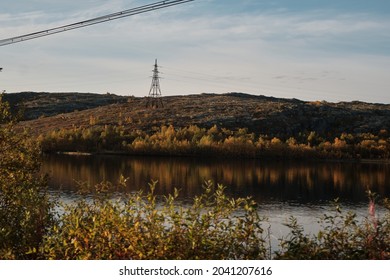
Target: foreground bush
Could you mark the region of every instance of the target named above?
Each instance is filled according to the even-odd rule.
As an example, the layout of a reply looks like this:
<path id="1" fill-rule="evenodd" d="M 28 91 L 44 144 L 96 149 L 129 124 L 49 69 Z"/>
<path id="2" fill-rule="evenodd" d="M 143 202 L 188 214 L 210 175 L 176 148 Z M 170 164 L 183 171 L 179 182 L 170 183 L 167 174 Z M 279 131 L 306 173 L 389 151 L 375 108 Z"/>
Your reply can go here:
<path id="1" fill-rule="evenodd" d="M 361 220 L 352 212 L 345 213 L 337 206 L 333 215 L 326 215 L 319 221 L 321 228 L 317 234 L 313 235 L 304 233 L 303 227 L 298 224 L 296 219 L 292 217 L 287 225 L 290 230 L 289 235 L 281 240 L 281 250 L 275 253 L 277 259 L 303 259 L 332 260 L 355 260 L 359 259 L 363 260 L 386 259 L 390 259 L 390 205 L 387 199 L 383 202 L 386 212 L 379 218 L 375 210 L 375 203 L 373 195 L 370 194 L 369 212 L 367 217 Z"/>
<path id="2" fill-rule="evenodd" d="M 151 184 L 150 192 L 146 194 L 139 193 L 130 195 L 125 200 L 121 199 L 114 201 L 99 193 L 91 202 L 82 199 L 73 205 L 67 206 L 57 225 L 47 238 L 41 252 L 43 258 L 52 259 L 265 259 L 267 255 L 266 243 L 263 236 L 262 220 L 259 216 L 254 203 L 248 199 L 233 199 L 226 197 L 220 184 L 215 190 L 212 183 L 208 182 L 205 187 L 205 192 L 194 199 L 193 204 L 185 207 L 176 202 L 177 194 L 165 198 L 157 203 L 158 198 L 154 193 L 155 184 Z M 107 189 L 107 185 L 102 185 L 103 189 Z"/>
<path id="3" fill-rule="evenodd" d="M 302 227 L 293 216 L 287 224 L 290 230 L 289 234 L 281 238 L 278 248 L 271 250 L 269 232 L 265 230 L 268 224 L 266 220 L 260 217 L 255 203 L 249 199 L 234 199 L 226 197 L 223 186 L 219 185 L 215 188 L 211 182 L 207 182 L 204 193 L 194 199 L 192 204 L 183 205 L 176 200 L 177 194 L 163 198 L 154 195 L 155 184 L 151 184 L 150 192 L 146 194 L 140 192 L 128 196 L 126 200 L 108 198 L 104 193 L 112 188 L 112 184 L 100 184 L 94 199 L 81 199 L 74 204 L 66 207 L 65 212 L 43 243 L 39 256 L 44 259 L 210 259 L 303 259 L 336 260 L 359 259 L 367 260 L 376 259 L 390 259 L 390 204 L 385 200 L 385 212 L 380 216 L 376 213 L 374 200 L 371 199 L 367 218 L 357 217 L 352 213 L 345 213 L 337 206 L 333 215 L 326 215 L 318 221 L 321 225 L 320 231 L 315 234 L 305 233 Z"/>
<path id="4" fill-rule="evenodd" d="M 35 253 L 40 246 L 47 231 L 52 225 L 53 219 L 53 205 L 50 201 L 48 195 L 46 179 L 39 175 L 39 158 L 40 150 L 36 143 L 25 133 L 19 131 L 15 131 L 14 125 L 15 121 L 9 113 L 9 107 L 7 103 L 2 103 L 0 95 L 0 259 L 26 259 L 38 257 Z"/>

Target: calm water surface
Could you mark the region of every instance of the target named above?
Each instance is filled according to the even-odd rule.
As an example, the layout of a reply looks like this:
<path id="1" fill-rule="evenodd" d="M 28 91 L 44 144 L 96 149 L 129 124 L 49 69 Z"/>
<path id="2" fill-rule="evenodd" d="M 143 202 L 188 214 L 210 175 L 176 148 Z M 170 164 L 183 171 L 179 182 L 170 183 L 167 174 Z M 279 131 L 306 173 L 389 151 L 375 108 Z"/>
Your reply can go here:
<path id="1" fill-rule="evenodd" d="M 104 181 L 117 182 L 121 174 L 127 178 L 127 192 L 145 189 L 152 180 L 158 180 L 157 194 L 167 194 L 172 193 L 174 188 L 180 189 L 180 199 L 185 201 L 202 192 L 202 185 L 205 180 L 212 180 L 226 186 L 229 195 L 237 197 L 251 196 L 259 203 L 261 213 L 269 217 L 273 233 L 277 235 L 284 233 L 287 229 L 282 225 L 292 214 L 310 231 L 315 231 L 318 227 L 316 220 L 324 214 L 332 211 L 334 199 L 339 198 L 344 210 L 352 210 L 362 217 L 367 214 L 367 201 L 366 192 L 368 188 L 382 196 L 390 197 L 390 164 L 315 162 L 280 161 L 260 160 L 222 160 L 190 158 L 142 157 L 116 156 L 85 156 L 47 155 L 44 160 L 42 171 L 49 174 L 51 178 L 50 186 L 52 191 L 60 194 L 62 201 L 71 200 L 76 197 L 77 189 L 77 181 L 86 182 L 92 185 Z"/>

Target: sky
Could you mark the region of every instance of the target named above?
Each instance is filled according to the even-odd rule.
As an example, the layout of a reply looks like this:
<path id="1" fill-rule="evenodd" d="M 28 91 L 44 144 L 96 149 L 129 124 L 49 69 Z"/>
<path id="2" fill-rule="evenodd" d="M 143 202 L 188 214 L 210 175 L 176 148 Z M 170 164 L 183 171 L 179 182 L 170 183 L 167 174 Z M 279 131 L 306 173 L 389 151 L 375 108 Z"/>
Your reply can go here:
<path id="1" fill-rule="evenodd" d="M 285 98 L 295 98 L 308 101 L 326 101 L 333 102 L 358 100 L 368 102 L 390 104 L 390 1 L 386 0 L 241 0 L 197 0 L 181 5 L 19 43 L 0 47 L 0 91 L 5 90 L 9 93 L 22 91 L 115 93 L 119 95 L 148 96 L 154 62 L 157 58 L 161 73 L 161 91 L 164 96 L 209 93 L 240 92 Z M 14 1 L 0 0 L 0 40 L 12 37 L 89 19 L 151 3 L 158 0 L 20 0 Z"/>

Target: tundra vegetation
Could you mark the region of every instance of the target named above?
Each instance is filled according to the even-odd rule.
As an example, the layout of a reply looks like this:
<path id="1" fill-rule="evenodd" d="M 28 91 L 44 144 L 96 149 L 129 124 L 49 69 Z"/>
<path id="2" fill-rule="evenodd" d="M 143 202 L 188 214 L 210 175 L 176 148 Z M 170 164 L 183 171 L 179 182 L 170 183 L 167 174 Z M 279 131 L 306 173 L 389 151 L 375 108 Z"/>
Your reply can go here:
<path id="1" fill-rule="evenodd" d="M 164 127 L 150 135 L 143 132 L 124 133 L 119 127 L 105 127 L 100 130 L 60 130 L 48 136 L 42 136 L 38 141 L 15 129 L 15 121 L 9 112 L 9 105 L 0 101 L 0 259 L 271 259 L 390 259 L 390 203 L 386 200 L 381 200 L 373 194 L 369 195 L 369 210 L 364 220 L 352 213 L 346 213 L 336 207 L 334 214 L 325 216 L 319 220 L 321 227 L 317 234 L 306 234 L 293 216 L 287 224 L 290 230 L 288 235 L 280 239 L 279 248 L 270 248 L 270 230 L 266 218 L 260 216 L 256 203 L 250 198 L 233 199 L 227 196 L 223 186 L 205 182 L 203 194 L 195 197 L 191 203 L 184 205 L 177 200 L 178 191 L 166 197 L 157 196 L 154 192 L 157 182 L 151 182 L 149 192 L 117 195 L 113 190 L 123 187 L 126 179 L 121 177 L 117 183 L 104 182 L 95 186 L 80 185 L 80 191 L 89 194 L 88 199 L 82 197 L 73 203 L 61 206 L 49 195 L 46 177 L 39 174 L 41 148 L 55 150 L 60 147 L 71 147 L 104 149 L 119 144 L 118 148 L 145 154 L 151 148 L 167 154 L 180 150 L 184 154 L 226 151 L 227 155 L 256 154 L 258 150 L 265 152 L 267 145 L 282 155 L 290 145 L 299 151 L 316 152 L 312 147 L 319 139 L 312 138 L 302 147 L 299 141 L 261 138 L 249 133 L 244 129 L 233 132 L 215 127 L 204 129 L 194 126 L 176 130 L 172 126 Z M 386 211 L 379 216 L 375 211 L 376 205 L 382 205 Z M 330 151 L 337 152 L 339 143 L 330 143 Z M 339 138 L 347 146 L 350 140 Z M 379 145 L 380 138 L 373 141 Z"/>

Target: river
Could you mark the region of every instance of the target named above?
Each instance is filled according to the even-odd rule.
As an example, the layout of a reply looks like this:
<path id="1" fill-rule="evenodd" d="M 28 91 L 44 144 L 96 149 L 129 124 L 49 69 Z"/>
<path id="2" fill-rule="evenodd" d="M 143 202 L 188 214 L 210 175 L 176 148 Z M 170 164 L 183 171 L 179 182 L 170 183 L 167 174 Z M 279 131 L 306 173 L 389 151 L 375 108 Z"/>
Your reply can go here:
<path id="1" fill-rule="evenodd" d="M 286 233 L 286 229 L 283 225 L 290 216 L 295 216 L 307 231 L 314 232 L 318 229 L 317 219 L 324 214 L 330 214 L 334 206 L 333 201 L 338 198 L 343 209 L 347 211 L 353 211 L 361 217 L 366 216 L 368 203 L 366 192 L 369 189 L 383 197 L 390 197 L 390 165 L 381 163 L 311 162 L 303 161 L 241 160 L 164 157 L 142 157 L 95 155 L 91 156 L 57 155 L 46 155 L 41 171 L 50 175 L 50 190 L 58 194 L 61 200 L 70 201 L 77 196 L 77 182 L 85 182 L 92 185 L 105 181 L 117 182 L 121 175 L 128 179 L 126 193 L 142 189 L 147 190 L 148 183 L 153 180 L 158 181 L 156 193 L 163 195 L 173 193 L 174 187 L 180 190 L 180 199 L 186 202 L 196 195 L 202 193 L 202 185 L 205 180 L 212 180 L 225 186 L 228 194 L 234 197 L 244 197 L 251 196 L 259 205 L 259 210 L 261 214 L 268 217 L 275 238 Z"/>

